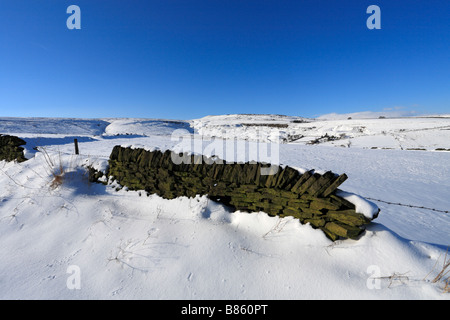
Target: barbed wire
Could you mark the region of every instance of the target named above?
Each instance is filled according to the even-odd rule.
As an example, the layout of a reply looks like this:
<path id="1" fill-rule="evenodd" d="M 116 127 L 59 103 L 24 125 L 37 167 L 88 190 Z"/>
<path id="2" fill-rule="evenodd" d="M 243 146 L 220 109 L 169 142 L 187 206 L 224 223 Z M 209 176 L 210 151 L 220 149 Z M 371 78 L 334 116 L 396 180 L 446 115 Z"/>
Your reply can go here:
<path id="1" fill-rule="evenodd" d="M 427 210 L 444 213 L 450 213 L 450 211 L 448 211 L 422 206 L 413 205 L 400 203 L 396 203 L 388 201 L 377 199 L 372 198 L 368 197 L 364 197 L 365 199 L 375 201 L 384 203 L 392 205 L 402 206 L 406 207 L 422 209 Z"/>

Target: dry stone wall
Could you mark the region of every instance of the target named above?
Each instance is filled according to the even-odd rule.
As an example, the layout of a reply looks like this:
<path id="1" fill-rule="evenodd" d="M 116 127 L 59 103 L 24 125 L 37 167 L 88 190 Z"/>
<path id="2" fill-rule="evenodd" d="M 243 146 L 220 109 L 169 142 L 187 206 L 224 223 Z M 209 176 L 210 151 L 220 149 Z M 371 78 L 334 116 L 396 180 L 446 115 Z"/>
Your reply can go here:
<path id="1" fill-rule="evenodd" d="M 198 161 L 204 159 L 190 155 L 184 155 L 187 163 L 176 164 L 172 161 L 171 152 L 151 151 L 115 146 L 110 156 L 108 175 L 114 177 L 122 186 L 126 186 L 131 190 L 144 190 L 151 194 L 156 194 L 167 199 L 171 199 L 181 196 L 193 197 L 198 194 L 207 195 L 211 199 L 225 204 L 239 210 L 249 212 L 257 212 L 262 211 L 274 216 L 291 216 L 298 219 L 304 224 L 309 223 L 315 228 L 321 229 L 331 240 L 346 238 L 357 239 L 371 220 L 356 212 L 353 204 L 335 195 L 335 191 L 348 178 L 345 174 L 337 175 L 329 171 L 322 175 L 311 171 L 302 173 L 291 167 L 277 167 L 276 174 L 270 175 L 261 175 L 261 169 L 271 165 L 260 163 L 219 163 L 211 158 L 207 161 Z"/>
<path id="2" fill-rule="evenodd" d="M 25 141 L 15 136 L 5 135 L 0 135 L 0 160 L 12 161 L 16 161 L 21 162 L 28 160 L 24 156 L 24 148 L 20 146 L 27 144 Z"/>

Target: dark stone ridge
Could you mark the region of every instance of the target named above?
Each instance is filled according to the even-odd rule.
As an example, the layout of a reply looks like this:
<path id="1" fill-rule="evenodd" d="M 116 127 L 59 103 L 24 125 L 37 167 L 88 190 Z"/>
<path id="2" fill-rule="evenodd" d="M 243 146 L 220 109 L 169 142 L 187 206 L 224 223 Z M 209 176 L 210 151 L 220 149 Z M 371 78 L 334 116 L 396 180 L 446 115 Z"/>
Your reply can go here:
<path id="1" fill-rule="evenodd" d="M 110 156 L 108 176 L 113 176 L 122 186 L 126 186 L 131 190 L 144 190 L 149 194 L 156 194 L 167 199 L 173 199 L 180 196 L 194 197 L 198 194 L 207 195 L 211 199 L 245 212 L 265 212 L 272 216 L 292 216 L 304 224 L 310 223 L 312 227 L 320 229 L 333 241 L 346 238 L 357 239 L 372 220 L 355 211 L 355 205 L 335 195 L 336 189 L 348 178 L 345 174 L 337 175 L 329 171 L 322 175 L 311 170 L 302 174 L 294 168 L 279 166 L 275 175 L 261 175 L 261 168 L 270 167 L 270 164 L 253 162 L 245 163 L 227 163 L 221 160 L 219 164 L 216 158 L 201 158 L 193 155 L 183 154 L 186 163 L 176 164 L 172 161 L 171 151 L 151 151 L 115 146 Z"/>

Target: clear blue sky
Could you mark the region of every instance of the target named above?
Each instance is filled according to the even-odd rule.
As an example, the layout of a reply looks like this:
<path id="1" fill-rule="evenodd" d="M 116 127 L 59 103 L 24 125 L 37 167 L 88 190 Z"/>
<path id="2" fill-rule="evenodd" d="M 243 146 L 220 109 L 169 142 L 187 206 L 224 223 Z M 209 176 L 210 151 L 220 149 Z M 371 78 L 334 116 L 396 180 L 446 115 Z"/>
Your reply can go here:
<path id="1" fill-rule="evenodd" d="M 144 1 L 44 0 L 0 0 L 0 116 L 109 117 L 130 117 L 191 119 L 213 114 L 250 113 L 271 113 L 311 117 L 332 112 L 347 113 L 400 107 L 422 113 L 450 113 L 450 1 L 356 0 L 294 0 L 150 0 Z M 81 30 L 68 30 L 66 8 L 73 3 L 81 8 Z M 373 3 L 381 8 L 381 30 L 368 30 L 366 8 Z"/>

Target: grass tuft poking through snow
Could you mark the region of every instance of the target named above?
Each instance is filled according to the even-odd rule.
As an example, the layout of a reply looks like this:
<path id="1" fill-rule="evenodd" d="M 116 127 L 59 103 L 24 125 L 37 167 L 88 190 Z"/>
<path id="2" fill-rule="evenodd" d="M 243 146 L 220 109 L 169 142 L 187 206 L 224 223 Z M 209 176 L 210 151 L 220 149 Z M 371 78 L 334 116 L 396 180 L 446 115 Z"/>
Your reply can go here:
<path id="1" fill-rule="evenodd" d="M 441 269 L 438 268 L 438 273 L 432 281 L 432 283 L 440 283 L 444 285 L 443 290 L 444 293 L 449 293 L 450 291 L 449 285 L 450 283 L 450 258 L 448 255 L 449 247 L 446 252 L 443 261 Z M 440 256 L 439 258 L 436 262 L 435 266 L 434 266 L 432 271 L 424 278 L 424 280 L 434 271 L 440 260 Z"/>
<path id="2" fill-rule="evenodd" d="M 55 160 L 55 157 L 50 156 L 46 149 L 47 148 L 39 148 L 38 150 L 43 153 L 42 154 L 44 159 L 47 166 L 47 170 L 50 175 L 51 175 L 52 179 L 50 185 L 50 189 L 55 189 L 62 185 L 64 179 L 65 171 L 66 170 L 63 164 L 62 158 L 61 157 L 61 153 L 58 153 L 58 156 Z"/>

